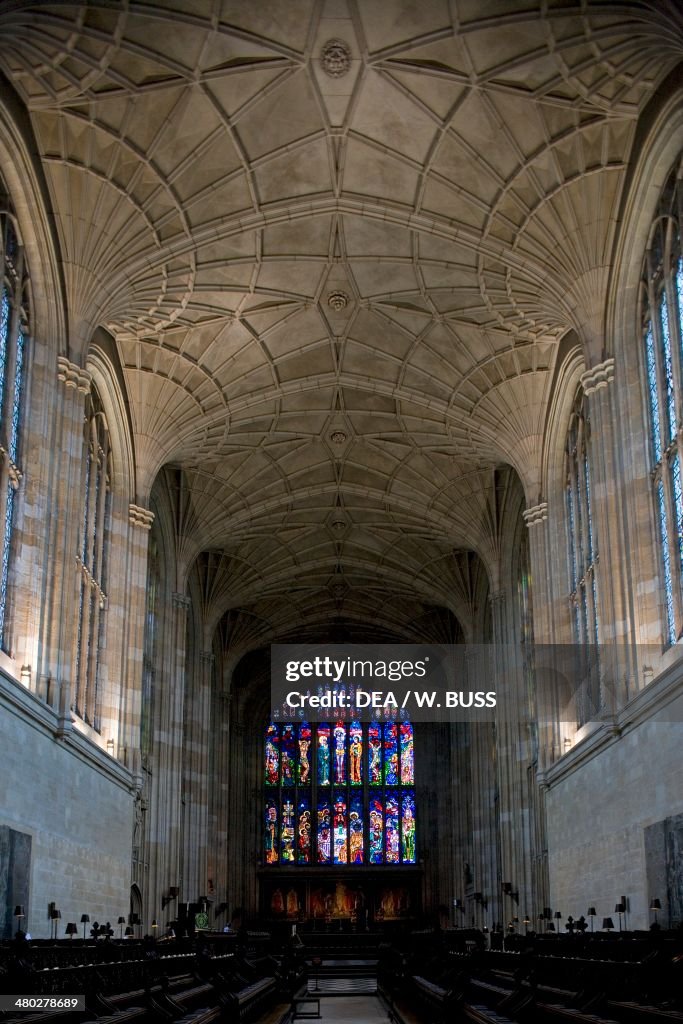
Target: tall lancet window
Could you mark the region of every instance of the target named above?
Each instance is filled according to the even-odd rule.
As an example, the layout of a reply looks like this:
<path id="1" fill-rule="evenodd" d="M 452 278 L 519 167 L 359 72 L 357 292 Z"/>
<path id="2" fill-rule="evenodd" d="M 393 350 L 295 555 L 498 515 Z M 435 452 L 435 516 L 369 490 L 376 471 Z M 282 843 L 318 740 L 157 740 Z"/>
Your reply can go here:
<path id="1" fill-rule="evenodd" d="M 653 497 L 660 550 L 660 568 L 663 585 L 664 632 L 668 644 L 673 644 L 681 634 L 683 623 L 683 498 L 680 457 L 681 437 L 681 391 L 683 380 L 683 257 L 681 250 L 680 226 L 683 209 L 683 189 L 681 185 L 683 163 L 680 158 L 671 173 L 660 198 L 644 261 L 641 285 L 642 337 L 644 363 L 647 376 Z"/>
<path id="2" fill-rule="evenodd" d="M 97 393 L 93 390 L 87 399 L 84 432 L 84 499 L 78 560 L 80 579 L 75 669 L 76 687 L 76 712 L 90 725 L 99 731 L 101 696 L 99 682 L 99 663 L 103 640 L 107 600 L 107 568 L 111 510 L 111 454 L 109 433 L 104 413 Z"/>
<path id="3" fill-rule="evenodd" d="M 597 574 L 598 554 L 596 533 L 592 510 L 590 455 L 590 427 L 583 388 L 578 388 L 571 414 L 565 449 L 566 494 L 569 553 L 571 615 L 574 640 L 578 647 L 578 666 L 580 685 L 577 695 L 576 710 L 579 724 L 586 722 L 599 711 L 601 703 L 599 675 L 599 650 L 598 585 Z"/>
<path id="4" fill-rule="evenodd" d="M 29 296 L 28 277 L 23 248 L 20 242 L 11 210 L 0 180 L 0 264 L 2 268 L 2 287 L 0 298 L 0 559 L 0 642 L 3 649 L 8 650 L 7 620 L 12 543 L 17 491 L 22 477 L 21 456 L 22 401 L 24 392 L 27 342 L 29 334 Z"/>

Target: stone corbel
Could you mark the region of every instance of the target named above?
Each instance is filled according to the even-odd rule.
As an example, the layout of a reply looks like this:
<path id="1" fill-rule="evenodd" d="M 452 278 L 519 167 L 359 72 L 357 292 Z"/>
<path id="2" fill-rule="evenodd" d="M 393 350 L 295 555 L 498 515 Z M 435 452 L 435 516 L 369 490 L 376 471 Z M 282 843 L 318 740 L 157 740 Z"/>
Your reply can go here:
<path id="1" fill-rule="evenodd" d="M 65 384 L 67 388 L 72 387 L 84 394 L 88 394 L 91 388 L 92 376 L 87 370 L 70 361 L 65 356 L 57 356 L 57 376 L 59 381 Z"/>
<path id="2" fill-rule="evenodd" d="M 154 520 L 154 513 L 150 510 L 144 508 L 131 503 L 129 505 L 129 520 L 132 525 L 141 527 L 146 530 L 150 530 Z"/>
<path id="3" fill-rule="evenodd" d="M 606 388 L 614 379 L 614 367 L 615 361 L 612 356 L 601 363 L 594 366 L 582 374 L 580 379 L 585 394 L 588 395 L 602 388 Z"/>
<path id="4" fill-rule="evenodd" d="M 548 505 L 545 501 L 523 510 L 522 515 L 525 522 L 528 528 L 539 525 L 548 519 Z"/>

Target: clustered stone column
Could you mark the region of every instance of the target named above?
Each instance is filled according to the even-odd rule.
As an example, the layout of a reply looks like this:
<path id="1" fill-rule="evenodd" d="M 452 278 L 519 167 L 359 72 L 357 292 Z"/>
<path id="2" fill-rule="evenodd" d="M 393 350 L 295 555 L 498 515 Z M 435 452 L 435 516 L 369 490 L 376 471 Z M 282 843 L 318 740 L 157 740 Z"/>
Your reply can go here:
<path id="1" fill-rule="evenodd" d="M 149 841 L 149 876 L 145 910 L 147 918 L 155 917 L 160 909 L 153 901 L 157 896 L 167 893 L 173 885 L 180 889 L 179 899 L 189 901 L 196 895 L 186 892 L 181 875 L 182 853 L 181 838 L 182 820 L 184 708 L 187 634 L 187 618 L 190 607 L 190 598 L 180 593 L 172 593 L 171 605 L 166 616 L 160 646 L 162 652 L 160 682 L 155 692 L 154 757 L 150 766 Z"/>
<path id="2" fill-rule="evenodd" d="M 91 374 L 62 355 L 57 358 L 57 378 L 59 382 L 53 450 L 54 459 L 49 487 L 49 521 L 47 586 L 41 632 L 43 655 L 40 672 L 45 684 L 46 695 L 60 715 L 59 731 L 66 734 L 71 728 L 70 707 L 74 699 L 73 686 L 73 664 L 78 583 L 76 562 L 82 518 L 84 454 L 84 403 L 91 386 Z"/>
<path id="3" fill-rule="evenodd" d="M 184 859 L 183 870 L 185 895 L 192 901 L 208 892 L 208 877 L 215 881 L 215 876 L 207 876 L 209 798 L 209 755 L 212 739 L 210 733 L 210 715 L 215 659 L 212 651 L 201 651 L 191 679 L 187 681 L 185 728 L 184 799 Z"/>
<path id="4" fill-rule="evenodd" d="M 592 475 L 591 504 L 596 535 L 599 567 L 597 579 L 598 593 L 599 633 L 601 648 L 601 708 L 605 713 L 613 712 L 633 695 L 637 671 L 634 652 L 626 642 L 632 631 L 632 617 L 629 599 L 629 560 L 624 546 L 625 524 L 618 483 L 623 479 L 623 468 L 620 464 L 622 444 L 615 430 L 614 387 L 614 358 L 609 358 L 584 372 L 580 380 L 587 398 L 591 432 L 590 441 L 590 463 Z"/>

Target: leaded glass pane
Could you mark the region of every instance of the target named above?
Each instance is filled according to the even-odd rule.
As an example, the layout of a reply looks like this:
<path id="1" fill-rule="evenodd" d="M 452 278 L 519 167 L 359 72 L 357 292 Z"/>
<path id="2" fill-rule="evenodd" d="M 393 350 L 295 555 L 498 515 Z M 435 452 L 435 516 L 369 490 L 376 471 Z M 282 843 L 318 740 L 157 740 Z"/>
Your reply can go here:
<path id="1" fill-rule="evenodd" d="M 662 293 L 660 300 L 660 320 L 662 339 L 663 363 L 668 429 L 668 442 L 674 440 L 676 433 L 676 418 L 673 371 L 672 365 L 671 342 L 669 326 L 668 306 L 665 293 Z"/>
<path id="2" fill-rule="evenodd" d="M 402 863 L 415 863 L 415 805 L 413 793 L 407 790 L 402 796 L 402 821 L 401 825 L 402 839 Z"/>
<path id="3" fill-rule="evenodd" d="M 665 598 L 667 619 L 667 632 L 669 643 L 674 644 L 676 639 L 673 600 L 673 589 L 666 509 L 665 503 L 664 488 L 660 480 L 657 490 L 658 511 L 662 549 L 664 572 Z"/>
<path id="4" fill-rule="evenodd" d="M 661 462 L 662 450 L 659 410 L 659 404 L 655 358 L 654 339 L 651 322 L 646 333 L 646 354 L 649 400 L 650 398 L 651 431 L 654 459 L 656 463 Z"/>
<path id="5" fill-rule="evenodd" d="M 312 724 L 304 721 L 298 724 L 270 722 L 264 730 L 264 805 L 265 809 L 264 858 L 266 864 L 304 864 L 339 865 L 415 863 L 414 790 L 414 770 L 413 727 L 409 721 L 364 724 L 353 720 L 348 727 L 343 722 Z M 388 780 L 381 777 L 383 761 L 388 770 Z M 313 769 L 312 750 L 316 751 L 316 773 Z M 334 780 L 343 773 L 341 783 Z"/>

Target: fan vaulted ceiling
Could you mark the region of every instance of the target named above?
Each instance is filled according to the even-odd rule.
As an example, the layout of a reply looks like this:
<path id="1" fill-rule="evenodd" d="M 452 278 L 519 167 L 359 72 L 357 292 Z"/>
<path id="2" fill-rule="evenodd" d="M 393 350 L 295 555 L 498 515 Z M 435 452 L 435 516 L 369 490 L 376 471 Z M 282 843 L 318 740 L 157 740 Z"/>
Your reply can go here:
<path id="1" fill-rule="evenodd" d="M 230 604 L 258 608 L 261 621 L 302 622 L 325 611 L 376 619 L 381 605 L 394 624 L 416 620 L 422 602 L 454 606 L 471 596 L 471 564 L 452 554 L 469 548 L 494 566 L 497 534 L 489 499 L 492 466 L 513 465 L 531 502 L 538 497 L 541 440 L 558 337 L 570 327 L 598 353 L 613 234 L 638 114 L 681 55 L 682 15 L 677 3 L 528 0 L 94 0 L 81 4 L 4 1 L 0 6 L 0 64 L 29 109 L 51 197 L 63 264 L 73 359 L 100 324 L 115 336 L 124 370 L 135 436 L 138 500 L 144 504 L 163 465 L 182 466 L 187 487 L 187 550 L 221 552 L 211 563 Z"/>

